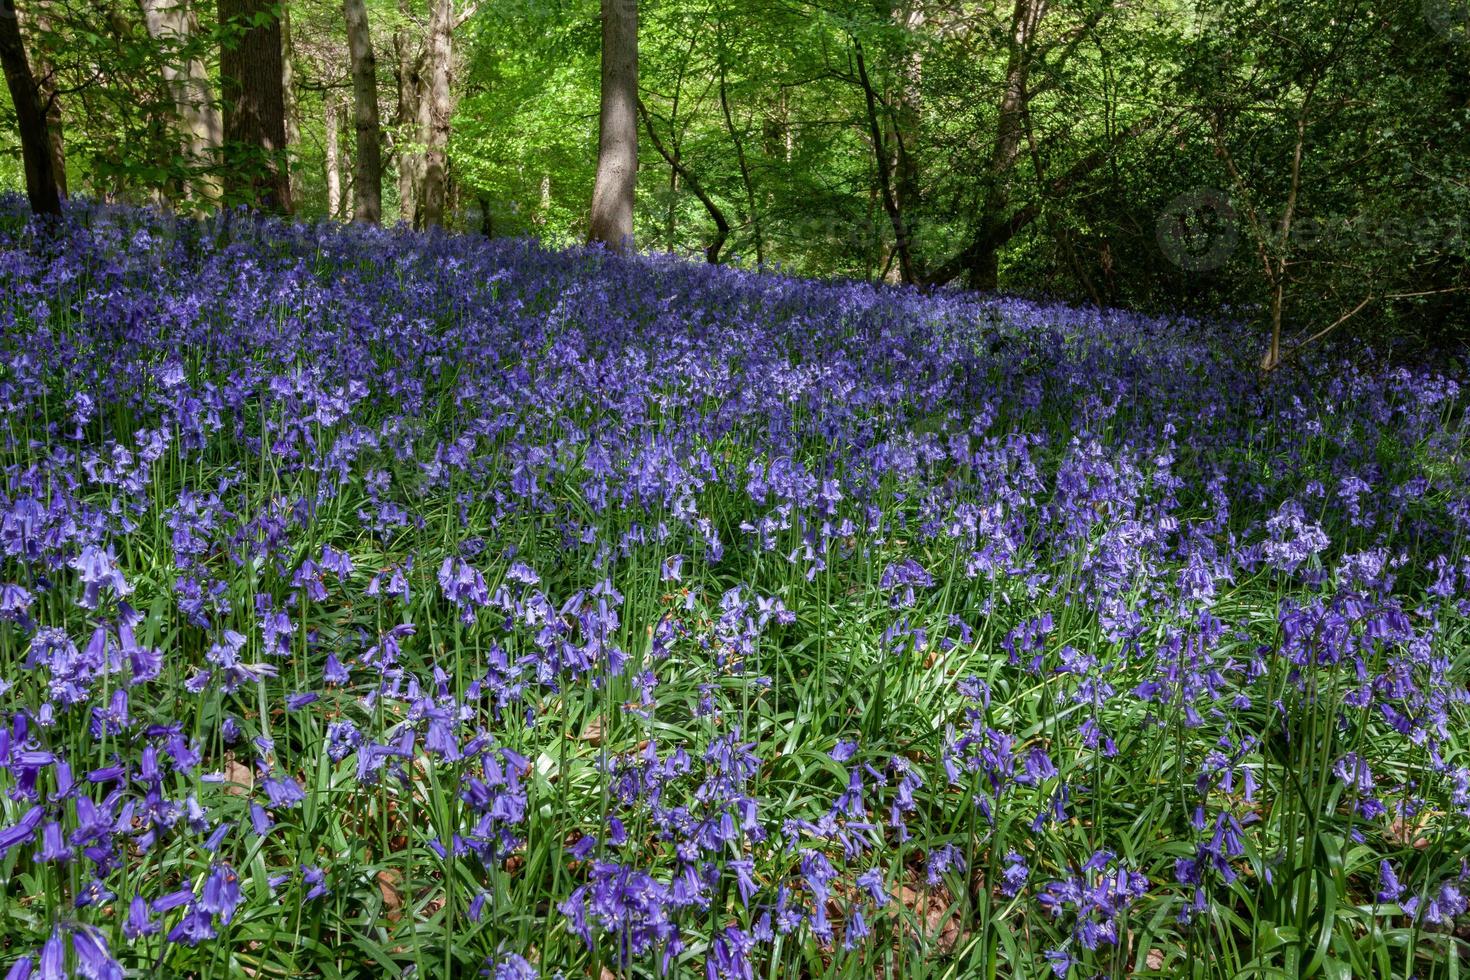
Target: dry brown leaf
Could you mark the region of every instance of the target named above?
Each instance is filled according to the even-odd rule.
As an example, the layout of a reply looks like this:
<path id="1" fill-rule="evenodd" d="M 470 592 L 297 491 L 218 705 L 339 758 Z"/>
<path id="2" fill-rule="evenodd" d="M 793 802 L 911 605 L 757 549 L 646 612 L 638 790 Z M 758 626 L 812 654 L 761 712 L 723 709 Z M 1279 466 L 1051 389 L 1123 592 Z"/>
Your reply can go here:
<path id="1" fill-rule="evenodd" d="M 253 788 L 255 784 L 254 770 L 234 759 L 228 759 L 225 763 L 223 771 L 225 791 L 230 794 L 238 796 L 247 795 Z"/>
<path id="2" fill-rule="evenodd" d="M 957 909 L 951 908 L 952 900 L 947 890 L 941 887 L 920 890 L 903 885 L 892 896 L 920 921 L 926 938 L 937 941 L 940 952 L 947 954 L 953 951 L 964 938 Z"/>
<path id="3" fill-rule="evenodd" d="M 402 898 L 398 888 L 399 882 L 399 873 L 395 870 L 388 869 L 378 872 L 376 879 L 383 903 L 385 914 L 390 921 L 395 922 L 401 917 Z"/>
<path id="4" fill-rule="evenodd" d="M 578 738 L 594 746 L 600 746 L 603 740 L 604 728 L 603 719 L 599 716 L 589 721 Z"/>
<path id="5" fill-rule="evenodd" d="M 1417 850 L 1423 850 L 1429 846 L 1429 840 L 1421 835 L 1423 824 L 1418 822 L 1411 824 L 1400 817 L 1393 820 L 1390 825 L 1388 835 L 1391 840 L 1401 845 L 1410 846 Z"/>

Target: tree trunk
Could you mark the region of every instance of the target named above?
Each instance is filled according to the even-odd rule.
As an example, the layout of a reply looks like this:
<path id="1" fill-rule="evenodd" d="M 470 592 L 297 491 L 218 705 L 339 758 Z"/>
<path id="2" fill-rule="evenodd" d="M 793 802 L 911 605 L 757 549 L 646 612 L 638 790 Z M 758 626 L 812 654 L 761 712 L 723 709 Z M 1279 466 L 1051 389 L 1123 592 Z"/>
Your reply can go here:
<path id="1" fill-rule="evenodd" d="M 735 124 L 729 102 L 726 65 L 727 52 L 725 48 L 723 26 L 717 28 L 718 34 L 717 68 L 718 76 L 718 95 L 726 128 L 735 149 L 748 211 L 747 219 L 751 225 L 754 241 L 757 267 L 765 267 L 765 252 L 762 228 L 752 176 L 745 151 L 742 137 Z"/>
<path id="2" fill-rule="evenodd" d="M 923 62 L 922 49 L 916 37 L 925 26 L 925 15 L 921 4 L 915 4 L 913 9 L 899 13 L 909 47 L 904 57 L 891 123 L 894 157 L 894 189 L 896 204 L 905 216 L 911 249 L 917 232 L 918 222 L 915 215 L 921 205 L 921 189 L 918 159 L 912 151 L 921 143 Z"/>
<path id="3" fill-rule="evenodd" d="M 45 109 L 27 58 L 18 20 L 11 10 L 0 11 L 0 59 L 16 114 L 30 206 L 35 214 L 61 215 L 61 194 L 55 171 Z"/>
<path id="4" fill-rule="evenodd" d="M 666 158 L 670 165 L 669 185 L 667 199 L 665 229 L 665 247 L 670 253 L 675 252 L 678 228 L 678 199 L 680 188 L 679 178 L 681 149 L 676 142 L 671 156 Z"/>
<path id="5" fill-rule="evenodd" d="M 410 0 L 400 0 L 400 28 L 395 32 L 394 45 L 397 69 L 398 100 L 395 143 L 399 205 L 399 220 L 411 226 L 418 226 L 418 195 L 423 167 L 423 150 L 420 126 L 420 104 L 422 100 L 421 72 L 424 52 L 422 46 L 414 43 L 407 25 L 412 24 Z"/>
<path id="6" fill-rule="evenodd" d="M 224 144 L 228 193 L 263 209 L 290 214 L 291 199 L 286 152 L 285 102 L 282 84 L 284 72 L 280 20 L 267 16 L 275 5 L 271 0 L 218 0 L 220 23 L 231 34 L 221 46 L 221 85 L 224 102 Z M 265 23 L 247 27 L 243 24 L 256 22 L 256 18 L 263 18 Z"/>
<path id="7" fill-rule="evenodd" d="M 48 63 L 42 50 L 44 42 L 36 39 L 52 34 L 49 18 L 42 12 L 32 17 L 22 17 L 22 35 L 31 30 L 33 42 L 32 70 L 46 118 L 48 146 L 52 163 L 52 170 L 60 199 L 68 198 L 67 177 L 65 163 L 65 141 L 63 109 L 53 67 Z M 13 0 L 0 0 L 4 7 L 14 7 Z M 27 28 L 25 20 L 32 20 L 33 30 Z M 9 12 L 0 7 L 0 17 Z"/>
<path id="8" fill-rule="evenodd" d="M 448 199 L 448 166 L 447 153 L 452 113 L 452 83 L 453 33 L 455 18 L 453 0 L 432 0 L 425 64 L 424 92 L 419 101 L 419 121 L 424 145 L 422 183 L 419 198 L 418 224 L 425 227 L 443 225 Z"/>
<path id="9" fill-rule="evenodd" d="M 891 223 L 895 237 L 895 251 L 899 265 L 901 282 L 911 285 L 917 281 L 910 246 L 909 232 L 903 212 L 894 192 L 889 159 L 876 106 L 875 92 L 868 74 L 861 44 L 855 42 L 854 48 L 859 79 L 864 92 L 869 131 L 875 157 L 882 203 Z"/>
<path id="10" fill-rule="evenodd" d="M 46 117 L 48 150 L 51 158 L 53 177 L 56 182 L 59 196 L 65 199 L 68 195 L 67 177 L 65 163 L 65 136 L 62 103 L 50 67 L 40 62 L 40 76 L 37 81 Z"/>
<path id="11" fill-rule="evenodd" d="M 354 115 L 356 142 L 354 186 L 354 221 L 375 225 L 381 222 L 382 165 L 376 65 L 364 0 L 343 0 L 355 101 Z"/>
<path id="12" fill-rule="evenodd" d="M 59 197 L 64 201 L 68 196 L 68 185 L 65 162 L 65 138 L 63 108 L 54 69 L 46 60 L 44 49 L 48 42 L 55 43 L 56 35 L 44 10 L 37 12 L 23 12 L 15 8 L 14 0 L 0 0 L 0 16 L 13 16 L 20 20 L 22 37 L 31 36 L 31 49 L 29 62 L 46 119 L 48 146 Z"/>
<path id="13" fill-rule="evenodd" d="M 291 181 L 290 157 L 295 148 L 300 145 L 300 110 L 295 88 L 294 71 L 294 48 L 291 29 L 289 0 L 279 0 L 282 60 L 281 84 L 285 138 L 285 151 L 283 155 L 285 162 L 285 178 L 289 189 Z"/>
<path id="14" fill-rule="evenodd" d="M 636 187 L 638 139 L 638 19 L 637 0 L 602 0 L 602 55 L 600 121 L 598 162 L 591 209 L 589 241 L 603 243 L 617 252 L 628 253 L 633 250 L 633 211 Z"/>
<path id="15" fill-rule="evenodd" d="M 1028 78 L 1036 33 L 1047 10 L 1047 0 L 1016 0 L 1013 14 L 1004 87 L 997 117 L 996 131 L 989 168 L 989 184 L 979 220 L 980 229 L 966 255 L 965 267 L 970 286 L 991 291 L 998 286 L 998 254 L 1008 237 L 1001 228 L 1010 205 L 1010 173 L 1020 154 L 1024 129 L 1023 123 L 1028 101 Z"/>
<path id="16" fill-rule="evenodd" d="M 190 196 L 198 201 L 217 201 L 221 190 L 218 175 L 214 172 L 218 165 L 218 156 L 223 137 L 223 126 L 204 62 L 187 49 L 198 29 L 196 17 L 187 0 L 141 0 L 148 32 L 164 51 L 163 80 L 174 101 L 184 158 L 193 173 L 188 184 Z"/>
<path id="17" fill-rule="evenodd" d="M 324 102 L 325 148 L 325 173 L 328 203 L 328 217 L 334 219 L 340 217 L 342 202 L 342 176 L 338 126 L 338 104 L 329 97 Z"/>
<path id="18" fill-rule="evenodd" d="M 1003 91 L 998 108 L 995 138 L 991 144 L 986 193 L 969 240 L 960 252 L 925 276 L 926 284 L 946 283 L 963 274 L 972 288 L 993 289 L 998 286 L 999 251 L 1040 213 L 1039 205 L 1032 203 L 1013 211 L 1011 207 L 1011 171 L 1020 155 L 1029 95 L 1028 76 L 1035 53 L 1035 40 L 1040 23 L 1047 12 L 1047 0 L 1014 0 Z M 1052 184 L 1054 192 L 1061 193 L 1107 159 L 1105 154 L 1092 154 Z M 1138 129 L 1147 129 L 1152 120 Z"/>
<path id="19" fill-rule="evenodd" d="M 479 229 L 482 236 L 486 238 L 493 238 L 495 233 L 491 200 L 483 194 L 477 194 L 477 199 L 480 209 L 480 224 Z"/>
<path id="20" fill-rule="evenodd" d="M 691 38 L 683 58 L 680 60 L 675 82 L 670 111 L 670 133 L 671 153 L 660 147 L 659 152 L 670 164 L 669 187 L 667 198 L 665 237 L 665 249 L 673 253 L 677 247 L 678 211 L 681 174 L 682 147 L 678 126 L 679 112 L 685 78 L 688 70 L 690 58 L 697 44 L 697 34 Z M 640 98 L 639 111 L 647 125 L 649 120 L 647 111 Z M 656 140 L 656 135 L 650 124 L 649 135 Z"/>

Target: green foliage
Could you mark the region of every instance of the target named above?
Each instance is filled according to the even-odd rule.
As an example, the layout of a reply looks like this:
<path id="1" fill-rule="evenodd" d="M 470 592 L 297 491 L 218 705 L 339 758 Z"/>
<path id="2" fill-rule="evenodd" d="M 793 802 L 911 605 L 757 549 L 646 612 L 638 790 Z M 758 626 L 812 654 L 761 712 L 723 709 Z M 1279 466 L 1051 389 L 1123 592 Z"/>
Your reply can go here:
<path id="1" fill-rule="evenodd" d="M 1262 256 L 1287 263 L 1282 307 L 1287 339 L 1308 337 L 1357 308 L 1345 326 L 1374 341 L 1405 337 L 1447 349 L 1466 333 L 1470 279 L 1470 46 L 1462 0 L 1307 0 L 1154 0 L 1126 6 L 1095 0 L 1054 0 L 1022 44 L 1015 19 L 1030 1 L 642 0 L 640 45 L 642 97 L 660 141 L 731 225 L 722 260 L 810 274 L 898 280 L 897 236 L 880 187 L 886 167 L 921 281 L 965 281 L 964 253 L 993 236 L 1000 289 L 1145 309 L 1227 308 L 1246 318 L 1265 318 L 1274 290 Z M 464 19 L 456 29 L 448 223 L 464 229 L 564 243 L 582 240 L 596 156 L 599 71 L 598 0 L 453 0 Z M 194 3 L 198 34 L 171 44 L 150 39 L 134 1 L 38 0 L 26 24 L 33 52 L 59 88 L 73 192 L 120 200 L 180 200 L 200 167 L 181 153 L 161 70 L 184 56 L 202 58 L 217 86 L 218 47 L 229 40 L 208 0 Z M 326 110 L 336 108 L 344 198 L 351 198 L 351 94 L 340 6 L 335 0 L 294 0 L 284 6 L 292 21 L 293 188 L 301 217 L 328 217 Z M 368 7 L 378 62 L 388 219 L 395 217 L 403 160 L 423 148 L 399 84 L 421 70 L 429 0 L 372 0 Z M 641 246 L 698 258 L 715 237 L 715 217 L 643 131 L 636 229 Z M 1229 203 L 1221 225 L 1234 239 L 1208 262 L 1182 262 L 1162 236 L 1173 218 L 1195 221 L 1201 193 Z M 1303 116 L 1301 171 L 1291 232 L 1282 236 L 1298 117 Z M 1009 75 L 1023 65 L 1023 111 L 1009 119 L 1002 110 Z M 881 145 L 875 146 L 855 54 L 864 52 Z M 19 187 L 17 148 L 0 145 L 0 186 Z M 1010 156 L 999 152 L 1010 124 L 1016 141 Z"/>

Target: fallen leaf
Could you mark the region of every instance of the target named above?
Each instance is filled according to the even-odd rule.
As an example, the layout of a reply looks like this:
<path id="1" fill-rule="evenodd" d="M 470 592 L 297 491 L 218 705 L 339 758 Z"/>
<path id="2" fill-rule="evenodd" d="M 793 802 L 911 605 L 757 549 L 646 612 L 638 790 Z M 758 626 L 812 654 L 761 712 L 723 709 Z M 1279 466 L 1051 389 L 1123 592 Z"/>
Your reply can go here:
<path id="1" fill-rule="evenodd" d="M 936 941 L 940 952 L 947 954 L 954 950 L 963 937 L 957 908 L 951 908 L 953 902 L 947 890 L 942 887 L 918 889 L 902 885 L 892 896 L 921 922 L 925 937 Z"/>
<path id="2" fill-rule="evenodd" d="M 234 759 L 230 759 L 225 762 L 224 769 L 224 781 L 225 791 L 231 795 L 241 796 L 249 794 L 255 784 L 255 777 L 254 770 Z"/>
<path id="3" fill-rule="evenodd" d="M 603 740 L 604 728 L 603 720 L 600 716 L 589 721 L 578 738 L 594 746 L 600 746 Z"/>
<path id="4" fill-rule="evenodd" d="M 1394 819 L 1390 825 L 1388 835 L 1389 839 L 1401 845 L 1410 846 L 1417 850 L 1425 850 L 1429 845 L 1428 839 L 1420 835 L 1423 828 L 1423 824 L 1418 822 L 1410 824 L 1401 817 Z"/>
<path id="5" fill-rule="evenodd" d="M 377 883 L 383 903 L 385 914 L 390 921 L 395 922 L 401 917 L 402 898 L 398 889 L 399 875 L 397 871 L 389 869 L 378 872 L 376 876 Z"/>

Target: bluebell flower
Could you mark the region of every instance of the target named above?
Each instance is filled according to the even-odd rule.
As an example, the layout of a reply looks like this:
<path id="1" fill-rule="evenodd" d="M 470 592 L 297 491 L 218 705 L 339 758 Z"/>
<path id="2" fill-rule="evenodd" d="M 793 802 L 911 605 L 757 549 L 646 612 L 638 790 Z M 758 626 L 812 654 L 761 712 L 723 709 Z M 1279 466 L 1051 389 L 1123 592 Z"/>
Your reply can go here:
<path id="1" fill-rule="evenodd" d="M 125 974 L 121 966 L 113 956 L 107 942 L 100 932 L 91 926 L 79 925 L 72 929 L 72 944 L 76 962 L 76 974 L 88 980 L 122 980 Z"/>
<path id="2" fill-rule="evenodd" d="M 123 926 L 123 932 L 125 937 L 131 941 L 157 933 L 161 927 L 157 922 L 153 921 L 147 902 L 140 896 L 136 895 L 130 899 L 127 917 Z"/>
<path id="3" fill-rule="evenodd" d="M 35 975 L 38 980 L 67 980 L 68 976 L 66 965 L 66 951 L 60 927 L 54 926 L 49 937 L 42 948 Z"/>
<path id="4" fill-rule="evenodd" d="M 539 974 L 525 958 L 513 953 L 507 953 L 492 961 L 490 975 L 493 980 L 538 980 Z"/>
<path id="5" fill-rule="evenodd" d="M 325 873 L 323 869 L 314 866 L 302 865 L 301 870 L 303 877 L 303 882 L 306 886 L 305 900 L 310 901 L 325 896 L 329 891 L 325 881 Z"/>
<path id="6" fill-rule="evenodd" d="M 1006 897 L 1015 897 L 1024 886 L 1029 875 L 1029 870 L 1022 856 L 1015 851 L 1011 851 L 1006 856 L 1006 867 L 1002 870 L 1000 890 Z"/>
<path id="7" fill-rule="evenodd" d="M 304 800 L 306 795 L 300 784 L 294 778 L 286 777 L 271 777 L 264 780 L 262 786 L 266 794 L 269 804 L 273 808 L 283 808 L 292 807 Z"/>
<path id="8" fill-rule="evenodd" d="M 198 908 L 213 915 L 217 915 L 222 923 L 230 922 L 243 899 L 238 877 L 232 868 L 226 864 L 216 864 L 211 866 L 198 901 Z"/>

